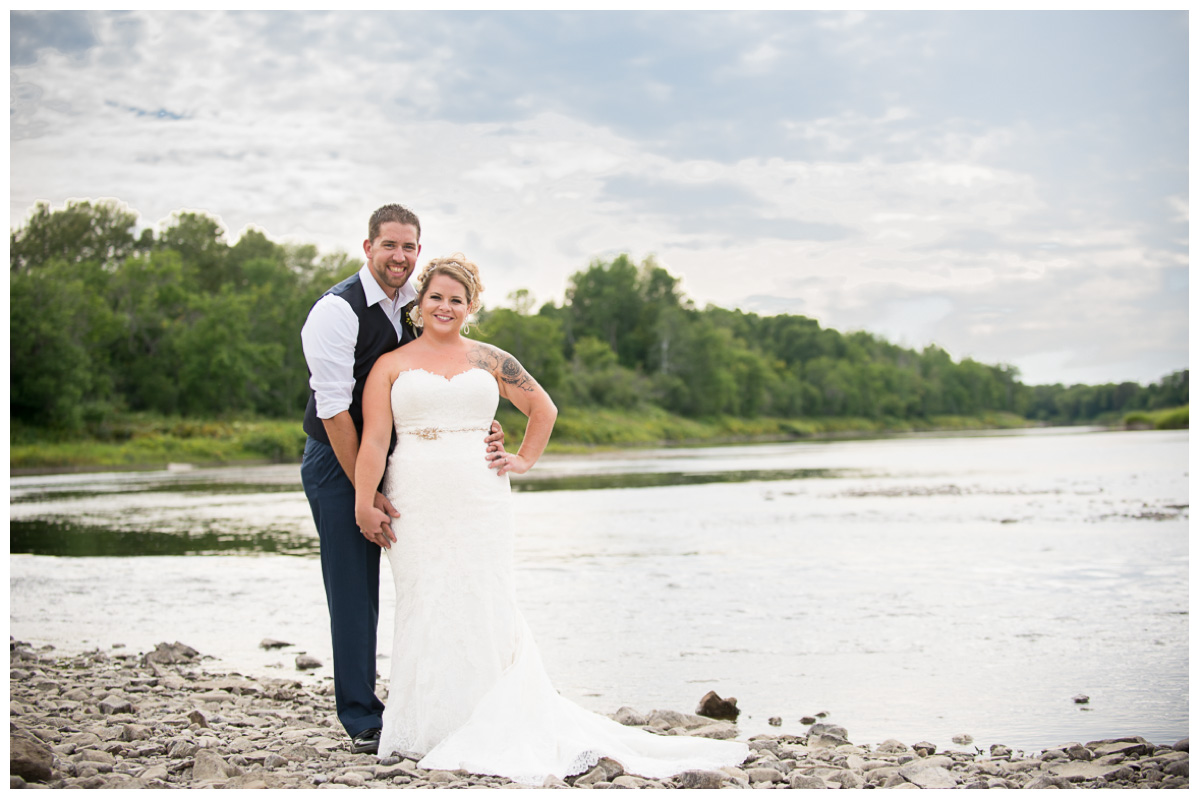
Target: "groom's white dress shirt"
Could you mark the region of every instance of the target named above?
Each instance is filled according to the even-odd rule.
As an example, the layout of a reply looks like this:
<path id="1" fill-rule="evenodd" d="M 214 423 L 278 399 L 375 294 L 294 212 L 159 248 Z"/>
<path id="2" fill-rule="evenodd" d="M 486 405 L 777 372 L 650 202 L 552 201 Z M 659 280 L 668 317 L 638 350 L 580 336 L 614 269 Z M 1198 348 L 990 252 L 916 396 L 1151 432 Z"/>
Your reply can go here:
<path id="1" fill-rule="evenodd" d="M 303 351 L 311 375 L 310 386 L 314 392 L 318 418 L 327 419 L 351 408 L 354 385 L 353 371 L 358 330 L 358 317 L 341 296 L 326 294 L 314 305 L 301 332 Z M 409 282 L 398 290 L 394 299 L 389 299 L 369 269 L 369 264 L 364 263 L 358 274 L 362 283 L 368 307 L 379 304 L 395 328 L 398 338 L 402 338 L 403 307 L 416 298 L 416 291 Z"/>

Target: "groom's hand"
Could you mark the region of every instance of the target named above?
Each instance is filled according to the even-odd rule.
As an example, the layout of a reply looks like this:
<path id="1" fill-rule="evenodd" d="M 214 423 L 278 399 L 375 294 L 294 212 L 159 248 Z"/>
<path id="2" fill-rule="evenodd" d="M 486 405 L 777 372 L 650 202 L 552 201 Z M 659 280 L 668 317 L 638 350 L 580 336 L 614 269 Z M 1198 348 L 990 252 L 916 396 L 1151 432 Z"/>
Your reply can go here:
<path id="1" fill-rule="evenodd" d="M 485 440 L 487 447 L 485 455 L 490 469 L 500 469 L 504 462 L 505 452 L 505 442 L 502 427 L 498 421 L 493 420 L 489 433 Z"/>
<path id="2" fill-rule="evenodd" d="M 375 499 L 375 507 L 384 512 L 388 517 L 380 523 L 380 529 L 382 536 L 386 537 L 386 541 L 379 544 L 386 549 L 390 547 L 390 544 L 396 542 L 396 537 L 393 532 L 391 526 L 391 519 L 400 517 L 399 513 L 385 495 L 377 491 Z"/>

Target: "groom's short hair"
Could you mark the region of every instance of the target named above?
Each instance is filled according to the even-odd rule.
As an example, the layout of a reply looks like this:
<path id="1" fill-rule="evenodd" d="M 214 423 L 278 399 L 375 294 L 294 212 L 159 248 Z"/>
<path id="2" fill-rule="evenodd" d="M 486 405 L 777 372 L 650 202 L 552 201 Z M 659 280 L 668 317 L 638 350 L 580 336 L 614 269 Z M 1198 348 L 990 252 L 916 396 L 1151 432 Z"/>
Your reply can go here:
<path id="1" fill-rule="evenodd" d="M 388 222 L 394 222 L 414 226 L 417 232 L 417 240 L 420 240 L 420 223 L 416 214 L 402 205 L 396 204 L 387 204 L 377 209 L 371 216 L 369 222 L 369 241 L 374 242 L 379 235 L 382 225 Z"/>

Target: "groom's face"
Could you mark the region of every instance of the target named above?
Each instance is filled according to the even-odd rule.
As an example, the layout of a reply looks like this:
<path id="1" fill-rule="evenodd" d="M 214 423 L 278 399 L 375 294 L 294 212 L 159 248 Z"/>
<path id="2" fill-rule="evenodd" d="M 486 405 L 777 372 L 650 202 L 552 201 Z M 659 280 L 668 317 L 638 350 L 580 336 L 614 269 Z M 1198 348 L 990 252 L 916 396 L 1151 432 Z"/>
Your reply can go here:
<path id="1" fill-rule="evenodd" d="M 378 237 L 373 241 L 364 241 L 364 248 L 372 273 L 389 298 L 394 298 L 396 291 L 407 283 L 415 268 L 420 251 L 417 231 L 414 225 L 394 222 L 385 222 L 380 228 Z"/>

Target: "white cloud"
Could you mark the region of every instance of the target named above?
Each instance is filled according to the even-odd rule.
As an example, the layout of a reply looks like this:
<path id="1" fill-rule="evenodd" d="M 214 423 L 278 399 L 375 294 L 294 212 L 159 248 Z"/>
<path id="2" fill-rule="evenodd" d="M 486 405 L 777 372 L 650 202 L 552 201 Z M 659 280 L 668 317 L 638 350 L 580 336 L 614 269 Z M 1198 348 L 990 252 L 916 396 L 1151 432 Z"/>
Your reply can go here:
<path id="1" fill-rule="evenodd" d="M 1028 115 L 988 121 L 934 109 L 892 89 L 869 102 L 818 114 L 797 105 L 762 130 L 765 137 L 787 132 L 766 154 L 663 147 L 664 137 L 570 104 L 590 86 L 566 85 L 550 109 L 541 75 L 516 76 L 502 113 L 468 120 L 448 86 L 496 99 L 487 49 L 475 53 L 474 36 L 496 36 L 499 22 L 463 29 L 457 17 L 421 17 L 421 43 L 389 36 L 398 18 L 345 15 L 99 14 L 92 32 L 102 46 L 82 56 L 43 48 L 36 63 L 10 70 L 10 224 L 19 225 L 35 201 L 118 196 L 153 224 L 181 208 L 207 210 L 234 233 L 255 225 L 273 238 L 357 253 L 368 214 L 382 202 L 405 202 L 422 215 L 426 257 L 463 249 L 483 266 L 492 304 L 521 287 L 543 300 L 560 300 L 569 275 L 594 258 L 628 250 L 638 259 L 654 252 L 697 302 L 814 315 L 827 327 L 872 329 L 917 347 L 935 340 L 955 355 L 1019 364 L 1031 380 L 1053 380 L 1039 369 L 1100 370 L 1107 352 L 1127 370 L 1143 352 L 1147 371 L 1186 364 L 1186 306 L 1170 306 L 1164 275 L 1187 265 L 1186 190 L 1163 193 L 1162 220 L 1175 238 L 1156 241 L 1143 223 L 1060 201 L 1076 187 L 1041 146 L 1071 141 L 1063 129 L 1040 126 Z M 803 32 L 750 14 L 689 19 L 683 37 L 732 36 L 727 62 L 713 64 L 714 81 L 753 65 L 761 82 L 783 81 Z M 738 129 L 744 110 L 713 105 L 702 84 L 660 73 L 629 90 L 655 99 L 642 109 L 650 117 L 661 104 Z M 878 45 L 875 17 L 816 17 L 819 24 Z M 667 41 L 643 59 L 648 66 L 671 62 Z M 1109 191 L 1124 191 L 1135 172 L 1126 172 Z M 1126 373 L 1147 381 L 1162 372 Z"/>

